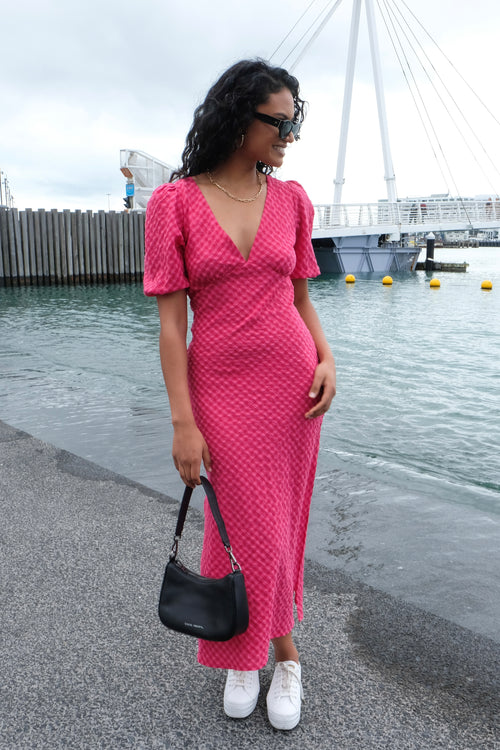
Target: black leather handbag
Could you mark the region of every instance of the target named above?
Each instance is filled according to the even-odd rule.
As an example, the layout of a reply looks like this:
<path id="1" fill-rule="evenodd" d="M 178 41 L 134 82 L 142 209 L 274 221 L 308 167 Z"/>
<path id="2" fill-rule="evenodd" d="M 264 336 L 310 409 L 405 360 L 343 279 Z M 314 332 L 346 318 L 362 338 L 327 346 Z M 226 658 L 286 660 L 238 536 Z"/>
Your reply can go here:
<path id="1" fill-rule="evenodd" d="M 161 621 L 167 628 L 210 641 L 225 641 L 245 631 L 249 622 L 248 604 L 243 573 L 233 554 L 225 526 L 212 485 L 206 477 L 202 476 L 201 481 L 204 489 L 223 544 L 228 556 L 232 572 L 220 579 L 204 577 L 186 568 L 177 558 L 179 545 L 190 500 L 193 491 L 189 486 L 185 489 L 179 513 L 169 561 L 166 566 L 159 602 L 159 616 Z"/>

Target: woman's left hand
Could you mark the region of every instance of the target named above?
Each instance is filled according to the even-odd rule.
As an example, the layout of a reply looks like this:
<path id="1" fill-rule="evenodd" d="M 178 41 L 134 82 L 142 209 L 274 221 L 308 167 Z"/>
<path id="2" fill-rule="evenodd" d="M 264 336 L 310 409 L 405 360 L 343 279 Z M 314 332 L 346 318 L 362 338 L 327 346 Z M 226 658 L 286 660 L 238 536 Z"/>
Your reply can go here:
<path id="1" fill-rule="evenodd" d="M 329 409 L 336 392 L 336 374 L 334 361 L 325 360 L 319 363 L 316 368 L 312 385 L 308 396 L 313 399 L 319 396 L 320 400 L 304 415 L 308 419 L 313 419 L 326 413 Z"/>

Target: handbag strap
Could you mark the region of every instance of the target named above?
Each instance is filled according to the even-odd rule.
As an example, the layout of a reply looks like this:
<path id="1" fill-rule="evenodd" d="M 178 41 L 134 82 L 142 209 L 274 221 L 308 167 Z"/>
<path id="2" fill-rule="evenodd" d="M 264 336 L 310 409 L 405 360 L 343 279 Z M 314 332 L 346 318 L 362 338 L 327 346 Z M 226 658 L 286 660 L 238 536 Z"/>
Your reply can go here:
<path id="1" fill-rule="evenodd" d="M 214 490 L 208 479 L 203 474 L 200 478 L 208 500 L 209 506 L 215 521 L 223 544 L 229 556 L 231 564 L 232 570 L 241 569 L 234 556 L 224 522 L 220 510 Z M 173 544 L 171 554 L 171 558 L 175 558 L 178 550 L 178 544 L 181 538 L 190 501 L 193 492 L 193 488 L 186 486 L 184 492 L 178 516 Z"/>

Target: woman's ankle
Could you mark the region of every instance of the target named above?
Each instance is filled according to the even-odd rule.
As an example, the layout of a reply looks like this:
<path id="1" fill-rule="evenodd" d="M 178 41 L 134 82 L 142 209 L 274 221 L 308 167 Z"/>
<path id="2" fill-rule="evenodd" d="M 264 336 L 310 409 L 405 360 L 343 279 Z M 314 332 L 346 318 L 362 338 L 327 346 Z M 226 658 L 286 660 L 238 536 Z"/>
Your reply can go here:
<path id="1" fill-rule="evenodd" d="M 289 661 L 294 661 L 299 664 L 299 655 L 297 649 L 294 644 L 290 633 L 286 636 L 274 639 L 272 641 L 274 649 L 275 660 L 276 662 Z"/>
<path id="2" fill-rule="evenodd" d="M 289 654 L 285 654 L 281 653 L 277 654 L 275 650 L 275 662 L 278 663 L 278 662 L 293 661 L 299 664 L 300 662 L 299 656 L 297 650 L 293 653 Z"/>

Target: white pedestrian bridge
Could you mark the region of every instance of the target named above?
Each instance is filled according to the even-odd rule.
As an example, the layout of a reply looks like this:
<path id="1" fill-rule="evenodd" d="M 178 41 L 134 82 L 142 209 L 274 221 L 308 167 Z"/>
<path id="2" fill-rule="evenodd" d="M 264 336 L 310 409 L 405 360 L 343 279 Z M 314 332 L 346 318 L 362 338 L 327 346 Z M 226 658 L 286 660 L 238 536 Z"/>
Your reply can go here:
<path id="1" fill-rule="evenodd" d="M 393 239 L 399 239 L 398 235 L 435 231 L 461 231 L 475 229 L 500 229 L 500 199 L 484 199 L 417 197 L 395 202 L 384 200 L 374 203 L 346 204 L 315 204 L 315 217 L 313 233 L 314 238 L 341 237 L 361 235 L 391 235 Z M 124 149 L 120 153 L 121 171 L 134 186 L 132 206 L 143 211 L 154 188 L 169 180 L 173 167 L 141 151 Z"/>
<path id="2" fill-rule="evenodd" d="M 461 199 L 457 198 L 437 199 L 418 198 L 390 203 L 386 201 L 380 201 L 376 203 L 348 204 L 325 204 L 315 205 L 315 216 L 313 230 L 313 238 L 328 238 L 367 235 L 387 235 L 396 240 L 402 235 L 429 232 L 478 230 L 495 230 L 500 228 L 500 199 Z"/>
<path id="3" fill-rule="evenodd" d="M 327 204 L 315 205 L 315 216 L 312 235 L 315 252 L 322 273 L 388 273 L 415 269 L 420 249 L 413 236 L 441 232 L 468 232 L 476 230 L 496 232 L 500 227 L 500 199 L 415 198 L 402 201 L 355 204 Z"/>
<path id="4" fill-rule="evenodd" d="M 415 266 L 420 250 L 411 235 L 445 231 L 496 230 L 500 228 L 500 200 L 495 194 L 494 198 L 479 199 L 439 197 L 417 197 L 393 202 L 383 199 L 375 203 L 345 204 L 325 204 L 315 205 L 315 216 L 312 237 L 317 260 L 323 273 L 386 273 L 397 271 L 412 270 Z M 131 205 L 135 210 L 145 210 L 149 198 L 155 187 L 169 180 L 172 170 L 169 165 L 141 151 L 124 149 L 120 151 L 121 169 L 132 189 L 127 195 L 132 196 Z"/>

